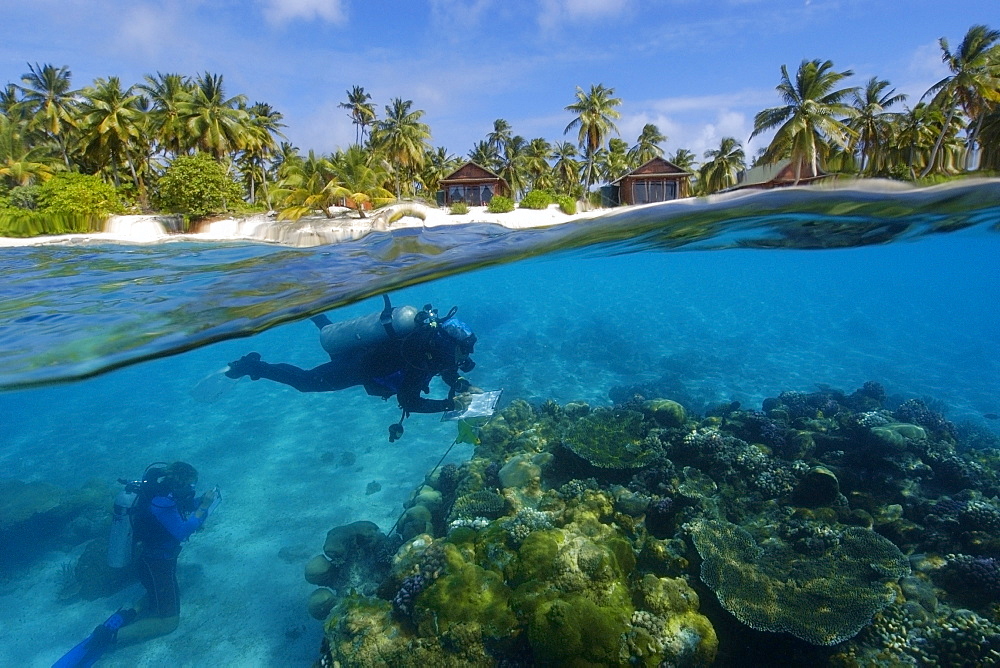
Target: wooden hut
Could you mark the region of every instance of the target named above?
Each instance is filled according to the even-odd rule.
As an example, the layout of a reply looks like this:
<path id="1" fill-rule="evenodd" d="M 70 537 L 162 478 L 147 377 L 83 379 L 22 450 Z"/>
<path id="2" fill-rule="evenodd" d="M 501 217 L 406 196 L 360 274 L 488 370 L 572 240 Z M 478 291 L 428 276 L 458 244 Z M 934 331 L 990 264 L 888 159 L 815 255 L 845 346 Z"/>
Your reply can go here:
<path id="1" fill-rule="evenodd" d="M 611 183 L 610 197 L 613 203 L 625 205 L 649 203 L 667 201 L 688 196 L 691 174 L 661 157 L 655 157 Z"/>
<path id="2" fill-rule="evenodd" d="M 504 179 L 490 171 L 472 162 L 467 162 L 457 170 L 439 182 L 442 196 L 438 201 L 446 206 L 456 202 L 464 202 L 471 206 L 479 206 L 488 204 L 494 195 L 510 196 L 510 186 Z"/>
<path id="3" fill-rule="evenodd" d="M 804 165 L 800 172 L 797 184 L 794 165 L 786 158 L 775 163 L 758 165 L 741 174 L 737 184 L 726 190 L 757 189 L 770 189 L 795 185 L 805 185 L 833 177 L 820 170 L 815 174 L 810 164 Z"/>

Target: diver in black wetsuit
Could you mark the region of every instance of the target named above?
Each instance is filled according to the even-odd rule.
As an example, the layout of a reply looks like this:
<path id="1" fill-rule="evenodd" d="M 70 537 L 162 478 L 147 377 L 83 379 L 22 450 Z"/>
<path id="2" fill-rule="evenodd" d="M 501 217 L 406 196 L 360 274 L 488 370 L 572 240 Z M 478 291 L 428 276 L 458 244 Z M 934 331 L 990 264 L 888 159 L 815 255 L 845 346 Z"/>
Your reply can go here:
<path id="1" fill-rule="evenodd" d="M 402 410 L 400 421 L 389 428 L 391 443 L 403 434 L 402 420 L 411 413 L 434 413 L 460 409 L 468 405 L 472 394 L 482 392 L 459 374 L 473 370 L 475 365 L 470 356 L 474 351 L 476 336 L 466 324 L 455 317 L 456 307 L 441 318 L 429 304 L 419 311 L 412 306 L 392 307 L 387 296 L 383 312 L 335 324 L 323 315 L 312 319 L 320 330 L 321 343 L 332 361 L 308 370 L 284 363 L 274 364 L 263 362 L 258 353 L 252 352 L 231 363 L 225 374 L 231 378 L 250 377 L 253 381 L 263 378 L 286 384 L 302 392 L 324 392 L 362 385 L 368 394 L 386 399 L 395 395 Z M 429 392 L 429 382 L 439 374 L 450 389 L 446 399 L 430 399 L 420 395 Z"/>

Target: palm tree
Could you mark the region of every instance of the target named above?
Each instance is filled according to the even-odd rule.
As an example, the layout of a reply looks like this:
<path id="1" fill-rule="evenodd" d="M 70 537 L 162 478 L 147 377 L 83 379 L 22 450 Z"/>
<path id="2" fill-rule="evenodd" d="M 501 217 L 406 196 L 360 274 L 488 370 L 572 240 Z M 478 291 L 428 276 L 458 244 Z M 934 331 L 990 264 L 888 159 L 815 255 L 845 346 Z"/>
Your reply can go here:
<path id="1" fill-rule="evenodd" d="M 22 76 L 22 85 L 17 87 L 22 96 L 21 102 L 31 119 L 32 126 L 41 130 L 44 135 L 54 140 L 58 144 L 67 170 L 71 167 L 68 149 L 67 134 L 73 129 L 76 116 L 76 99 L 77 91 L 71 89 L 71 71 L 65 66 L 58 68 L 50 64 L 40 65 L 28 65 L 30 71 Z"/>
<path id="2" fill-rule="evenodd" d="M 683 148 L 678 148 L 673 155 L 668 157 L 668 161 L 686 172 L 695 173 L 697 162 L 697 156 L 690 150 Z"/>
<path id="3" fill-rule="evenodd" d="M 549 157 L 554 161 L 553 170 L 557 187 L 560 192 L 567 194 L 575 195 L 580 183 L 580 165 L 576 159 L 578 155 L 577 149 L 572 143 L 563 141 L 555 144 Z"/>
<path id="4" fill-rule="evenodd" d="M 867 82 L 862 92 L 856 90 L 853 94 L 853 105 L 857 114 L 848 122 L 855 134 L 856 142 L 861 161 L 860 172 L 875 172 L 884 168 L 884 147 L 890 146 L 893 114 L 885 110 L 893 105 L 905 101 L 906 95 L 896 94 L 895 89 L 885 90 L 891 86 L 889 82 L 873 76 Z"/>
<path id="5" fill-rule="evenodd" d="M 349 194 L 346 188 L 343 188 L 334 175 L 334 167 L 330 159 L 320 157 L 310 150 L 307 158 L 291 166 L 288 173 L 276 195 L 282 195 L 284 208 L 279 212 L 278 219 L 296 220 L 316 209 L 320 209 L 327 218 L 333 218 L 331 208 Z"/>
<path id="6" fill-rule="evenodd" d="M 765 162 L 773 163 L 786 156 L 793 163 L 796 184 L 808 165 L 811 175 L 818 174 L 831 142 L 842 147 L 846 146 L 853 131 L 839 118 L 852 118 L 855 110 L 842 100 L 854 92 L 854 88 L 835 88 L 840 81 L 852 75 L 853 71 L 834 72 L 832 61 L 802 61 L 793 83 L 784 64 L 781 68 L 781 83 L 776 87 L 786 105 L 763 110 L 756 115 L 751 139 L 762 132 L 779 127 L 763 157 Z"/>
<path id="7" fill-rule="evenodd" d="M 625 141 L 619 138 L 613 138 L 609 140 L 607 149 L 599 151 L 597 159 L 601 175 L 605 182 L 612 182 L 627 173 L 630 169 L 630 162 L 628 156 L 628 146 Z"/>
<path id="8" fill-rule="evenodd" d="M 599 84 L 591 86 L 589 93 L 585 93 L 578 85 L 575 94 L 577 101 L 564 109 L 577 115 L 564 129 L 564 135 L 574 128 L 578 128 L 578 143 L 587 161 L 585 186 L 589 189 L 594 173 L 594 159 L 598 150 L 602 147 L 607 134 L 612 131 L 619 133 L 614 121 L 622 116 L 617 109 L 622 103 L 621 99 L 613 97 L 614 89 Z"/>
<path id="9" fill-rule="evenodd" d="M 1000 170 L 1000 106 L 996 106 L 993 110 L 985 114 L 981 124 L 979 136 L 982 148 L 981 169 Z"/>
<path id="10" fill-rule="evenodd" d="M 661 133 L 655 124 L 646 123 L 641 131 L 636 144 L 628 152 L 628 159 L 630 167 L 633 169 L 644 164 L 655 157 L 661 157 L 663 154 L 663 149 L 658 145 L 668 140 L 667 136 Z"/>
<path id="11" fill-rule="evenodd" d="M 893 120 L 893 134 L 896 142 L 891 148 L 890 163 L 897 165 L 906 164 L 910 180 L 916 180 L 918 170 L 922 170 L 927 163 L 944 119 L 940 111 L 923 102 L 919 102 L 912 109 L 908 109 Z"/>
<path id="12" fill-rule="evenodd" d="M 51 177 L 60 164 L 60 159 L 44 145 L 31 146 L 25 139 L 23 130 L 16 121 L 0 114 L 0 184 L 10 186 L 23 186 L 32 185 L 46 180 Z"/>
<path id="13" fill-rule="evenodd" d="M 499 172 L 499 176 L 506 180 L 511 189 L 512 193 L 515 197 L 522 196 L 525 190 L 525 185 L 523 166 L 525 160 L 528 143 L 522 136 L 517 135 L 509 139 L 506 143 Z"/>
<path id="14" fill-rule="evenodd" d="M 191 96 L 182 106 L 182 117 L 186 126 L 198 149 L 220 159 L 243 148 L 247 137 L 249 116 L 244 107 L 247 98 L 242 94 L 227 99 L 224 91 L 223 76 L 206 72 L 196 78 Z"/>
<path id="15" fill-rule="evenodd" d="M 343 205 L 356 210 L 361 218 L 365 218 L 364 208 L 367 203 L 376 207 L 391 201 L 394 194 L 382 186 L 388 179 L 388 174 L 378 165 L 370 164 L 371 154 L 355 144 L 346 151 L 335 154 L 331 160 L 336 181 L 343 193 Z"/>
<path id="16" fill-rule="evenodd" d="M 375 122 L 376 116 L 374 105 L 370 101 L 372 96 L 359 86 L 353 86 L 351 90 L 347 91 L 347 102 L 338 104 L 338 107 L 350 110 L 348 114 L 356 128 L 356 145 L 361 145 L 364 139 L 366 127 Z"/>
<path id="17" fill-rule="evenodd" d="M 507 145 L 512 138 L 512 127 L 505 119 L 495 119 L 493 127 L 493 131 L 488 134 L 486 140 L 486 144 L 496 149 L 499 155 L 503 155 L 506 151 Z"/>
<path id="18" fill-rule="evenodd" d="M 132 87 L 123 90 L 119 77 L 97 78 L 92 86 L 82 91 L 83 100 L 79 106 L 79 124 L 84 153 L 93 160 L 99 170 L 110 167 L 112 179 L 116 186 L 120 185 L 119 166 L 127 165 L 136 188 L 142 187 L 131 151 L 135 151 L 141 139 L 141 114 L 138 107 L 139 98 Z"/>
<path id="19" fill-rule="evenodd" d="M 138 84 L 137 88 L 150 103 L 149 116 L 149 127 L 158 145 L 158 149 L 163 151 L 167 157 L 175 157 L 193 147 L 194 143 L 184 121 L 185 105 L 189 103 L 193 94 L 194 85 L 189 78 L 179 74 L 167 73 L 158 73 L 154 76 L 146 75 L 143 83 Z"/>
<path id="20" fill-rule="evenodd" d="M 411 110 L 412 101 L 395 98 L 385 107 L 386 117 L 382 120 L 376 122 L 372 137 L 372 143 L 378 150 L 383 151 L 394 164 L 397 198 L 401 198 L 403 177 L 411 181 L 416 170 L 422 167 L 425 153 L 429 147 L 430 128 L 420 120 L 425 113 L 421 110 Z"/>
<path id="21" fill-rule="evenodd" d="M 969 119 L 981 119 L 989 102 L 1000 102 L 1000 50 L 1000 31 L 990 29 L 984 25 L 974 25 L 969 29 L 955 53 L 951 52 L 947 39 L 942 37 L 939 41 L 942 52 L 942 60 L 952 73 L 933 85 L 924 96 L 933 95 L 933 104 L 945 111 L 945 120 L 928 162 L 920 176 L 924 177 L 934 167 L 934 163 L 954 116 L 960 108 Z M 975 145 L 980 124 L 975 122 L 970 128 L 967 143 L 970 154 Z"/>
<path id="22" fill-rule="evenodd" d="M 723 137 L 718 149 L 711 149 L 705 152 L 704 156 L 707 161 L 702 165 L 699 175 L 705 193 L 709 194 L 736 185 L 738 172 L 745 169 L 745 154 L 742 146 L 734 137 Z"/>
<path id="23" fill-rule="evenodd" d="M 250 202 L 255 202 L 257 197 L 256 184 L 259 182 L 263 188 L 265 201 L 270 207 L 270 202 L 267 192 L 267 175 L 266 162 L 268 158 L 278 147 L 278 137 L 285 138 L 279 128 L 285 127 L 282 114 L 266 103 L 258 102 L 245 110 L 248 115 L 244 140 L 243 152 L 240 158 L 241 167 L 247 181 Z"/>
<path id="24" fill-rule="evenodd" d="M 554 182 L 551 165 L 547 162 L 552 150 L 551 144 L 543 138 L 535 138 L 529 142 L 524 152 L 523 168 L 528 177 L 531 189 L 553 188 Z"/>
<path id="25" fill-rule="evenodd" d="M 501 154 L 498 149 L 487 141 L 482 141 L 476 143 L 468 155 L 468 159 L 472 162 L 495 173 L 499 172 L 502 162 Z"/>
<path id="26" fill-rule="evenodd" d="M 419 179 L 425 191 L 431 196 L 439 190 L 439 182 L 457 169 L 460 165 L 460 159 L 449 153 L 445 147 L 437 147 L 436 149 L 428 151 L 424 160 L 424 167 L 420 174 Z"/>

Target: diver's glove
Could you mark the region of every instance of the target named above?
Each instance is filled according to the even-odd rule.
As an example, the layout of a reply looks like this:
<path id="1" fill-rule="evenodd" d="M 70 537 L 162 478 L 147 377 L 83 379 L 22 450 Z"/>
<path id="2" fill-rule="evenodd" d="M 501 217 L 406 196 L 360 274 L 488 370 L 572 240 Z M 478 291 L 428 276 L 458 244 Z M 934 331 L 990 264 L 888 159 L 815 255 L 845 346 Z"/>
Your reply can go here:
<path id="1" fill-rule="evenodd" d="M 473 392 L 471 390 L 468 392 L 460 393 L 452 397 L 452 410 L 456 411 L 463 412 L 471 405 Z"/>
<path id="2" fill-rule="evenodd" d="M 473 385 L 465 377 L 459 377 L 453 389 L 459 394 L 463 393 L 480 394 L 484 392 L 482 389 Z"/>
<path id="3" fill-rule="evenodd" d="M 259 353 L 252 352 L 229 364 L 229 369 L 223 374 L 229 378 L 238 379 L 248 375 L 253 380 L 258 380 L 260 376 L 257 373 L 261 357 Z"/>

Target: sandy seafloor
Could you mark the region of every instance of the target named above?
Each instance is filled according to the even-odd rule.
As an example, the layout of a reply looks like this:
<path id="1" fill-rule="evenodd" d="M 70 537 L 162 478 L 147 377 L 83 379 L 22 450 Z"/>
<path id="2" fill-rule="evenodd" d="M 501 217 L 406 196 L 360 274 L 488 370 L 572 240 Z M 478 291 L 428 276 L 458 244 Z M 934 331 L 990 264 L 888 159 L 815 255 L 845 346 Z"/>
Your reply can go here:
<path id="1" fill-rule="evenodd" d="M 943 403 L 950 419 L 997 427 L 981 416 L 1000 411 L 1000 242 L 993 233 L 975 232 L 854 250 L 645 253 L 608 257 L 553 257 L 474 272 L 393 293 L 395 304 L 430 302 L 446 311 L 454 303 L 479 336 L 472 381 L 483 388 L 505 388 L 504 403 L 516 398 L 609 404 L 608 390 L 616 385 L 652 384 L 698 413 L 711 403 L 732 400 L 758 408 L 762 399 L 784 390 L 812 391 L 820 383 L 850 392 L 869 379 L 883 383 L 891 396 L 932 398 Z M 387 443 L 386 427 L 399 418 L 397 406 L 354 389 L 334 394 L 303 394 L 268 381 L 240 381 L 214 403 L 197 402 L 189 392 L 202 378 L 252 349 L 265 359 L 309 366 L 326 361 L 312 324 L 306 321 L 280 327 L 252 338 L 231 341 L 65 385 L 0 394 L 0 468 L 5 476 L 75 487 L 87 480 L 137 476 L 150 461 L 184 459 L 200 469 L 203 487 L 219 484 L 225 501 L 206 529 L 191 538 L 180 558 L 183 617 L 175 634 L 108 654 L 101 666 L 306 666 L 317 658 L 322 625 L 308 616 L 304 601 L 313 587 L 302 580 L 304 562 L 320 552 L 327 529 L 356 520 L 371 520 L 387 530 L 401 511 L 403 502 L 452 441 L 456 427 L 433 416 L 411 416 L 402 441 Z M 71 553 L 49 552 L 25 570 L 0 580 L 0 666 L 48 666 L 107 616 L 140 594 L 138 586 L 108 600 L 58 602 L 59 568 L 77 557 L 82 545 Z M 334 320 L 380 310 L 376 299 L 329 314 Z M 458 445 L 450 461 L 468 458 L 472 446 Z M 380 482 L 381 491 L 366 495 L 367 484 Z M 344 465 L 345 452 L 357 456 L 353 464 Z"/>

